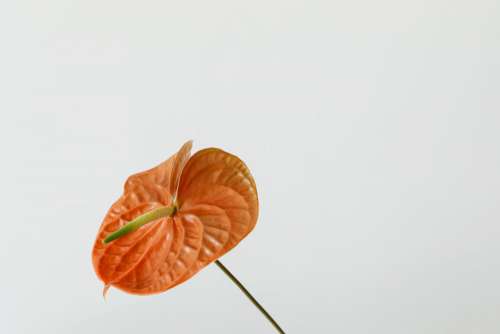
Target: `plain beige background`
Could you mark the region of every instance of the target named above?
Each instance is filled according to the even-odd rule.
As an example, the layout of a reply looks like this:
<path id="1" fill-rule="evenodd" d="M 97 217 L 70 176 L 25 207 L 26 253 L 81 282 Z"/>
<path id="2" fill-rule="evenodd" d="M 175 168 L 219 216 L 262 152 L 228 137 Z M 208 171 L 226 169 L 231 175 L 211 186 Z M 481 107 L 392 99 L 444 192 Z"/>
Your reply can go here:
<path id="1" fill-rule="evenodd" d="M 273 333 L 272 328 L 216 267 L 211 266 L 186 283 L 164 294 L 142 298 L 111 290 L 106 303 L 101 296 L 102 287 L 91 267 L 90 252 L 96 231 L 109 205 L 118 197 L 127 175 L 150 167 L 172 154 L 186 139 L 194 139 L 195 149 L 214 145 L 242 156 L 257 180 L 262 210 L 256 230 L 223 260 L 290 333 L 500 333 L 500 4 L 498 0 L 368 1 L 221 1 L 15 0 L 0 3 L 0 201 L 2 211 L 0 241 L 0 333 Z"/>

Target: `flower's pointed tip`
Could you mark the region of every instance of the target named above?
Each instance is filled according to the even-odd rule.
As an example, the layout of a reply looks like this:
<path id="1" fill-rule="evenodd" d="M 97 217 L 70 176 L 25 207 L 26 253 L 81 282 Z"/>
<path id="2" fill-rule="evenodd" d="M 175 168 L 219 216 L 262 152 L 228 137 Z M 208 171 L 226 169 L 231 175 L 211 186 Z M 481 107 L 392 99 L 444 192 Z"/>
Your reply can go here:
<path id="1" fill-rule="evenodd" d="M 106 284 L 103 289 L 103 292 L 102 293 L 104 301 L 106 301 L 107 294 L 109 289 L 111 286 L 110 284 Z"/>
<path id="2" fill-rule="evenodd" d="M 185 146 L 188 150 L 189 152 L 192 149 L 193 141 L 194 140 L 190 139 L 188 140 L 187 140 L 183 146 Z"/>

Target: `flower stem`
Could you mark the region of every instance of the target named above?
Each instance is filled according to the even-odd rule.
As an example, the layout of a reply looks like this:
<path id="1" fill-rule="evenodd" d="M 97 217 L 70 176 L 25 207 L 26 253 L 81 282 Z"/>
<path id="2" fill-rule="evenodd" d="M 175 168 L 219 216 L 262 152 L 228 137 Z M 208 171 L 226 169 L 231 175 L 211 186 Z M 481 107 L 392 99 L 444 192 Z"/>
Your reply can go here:
<path id="1" fill-rule="evenodd" d="M 110 234 L 104 239 L 104 243 L 108 243 L 112 241 L 136 230 L 142 226 L 150 222 L 160 218 L 174 215 L 177 209 L 175 205 L 167 207 L 161 207 L 157 209 L 151 211 L 137 217 L 122 227 L 118 230 Z"/>
<path id="2" fill-rule="evenodd" d="M 246 296 L 254 305 L 267 319 L 271 323 L 278 333 L 285 334 L 283 330 L 271 316 L 264 308 L 251 294 L 237 278 L 218 260 L 216 260 L 215 263 L 233 282 Z"/>

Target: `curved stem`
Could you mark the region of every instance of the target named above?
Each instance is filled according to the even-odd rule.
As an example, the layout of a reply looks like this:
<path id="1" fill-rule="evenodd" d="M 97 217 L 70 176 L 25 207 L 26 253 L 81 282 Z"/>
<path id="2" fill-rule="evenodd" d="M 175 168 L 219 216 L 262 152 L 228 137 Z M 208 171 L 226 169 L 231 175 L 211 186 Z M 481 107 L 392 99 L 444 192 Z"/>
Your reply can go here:
<path id="1" fill-rule="evenodd" d="M 283 330 L 271 316 L 264 308 L 250 293 L 244 286 L 219 260 L 216 260 L 215 263 L 233 282 L 246 296 L 268 320 L 273 326 L 277 331 L 278 333 L 285 334 Z"/>
<path id="2" fill-rule="evenodd" d="M 129 222 L 118 230 L 110 234 L 104 239 L 104 243 L 108 243 L 112 241 L 136 230 L 142 226 L 150 222 L 160 218 L 174 215 L 177 209 L 175 205 L 167 207 L 161 207 L 157 209 L 148 212 L 135 218 L 135 219 Z"/>

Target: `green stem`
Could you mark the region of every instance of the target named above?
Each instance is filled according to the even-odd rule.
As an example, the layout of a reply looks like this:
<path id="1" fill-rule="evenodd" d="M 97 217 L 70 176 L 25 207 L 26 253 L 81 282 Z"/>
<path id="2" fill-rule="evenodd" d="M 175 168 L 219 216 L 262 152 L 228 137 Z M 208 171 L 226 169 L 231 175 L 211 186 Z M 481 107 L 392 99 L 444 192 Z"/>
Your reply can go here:
<path id="1" fill-rule="evenodd" d="M 215 263 L 233 282 L 246 296 L 267 319 L 271 323 L 278 333 L 285 334 L 283 330 L 271 316 L 264 308 L 250 293 L 244 286 L 219 260 L 216 260 Z"/>
<path id="2" fill-rule="evenodd" d="M 104 243 L 108 243 L 112 241 L 136 230 L 142 226 L 150 222 L 163 217 L 168 217 L 174 215 L 177 209 L 176 205 L 173 205 L 169 207 L 161 207 L 152 211 L 146 213 L 137 217 L 122 227 L 118 230 L 110 234 L 104 239 Z"/>

